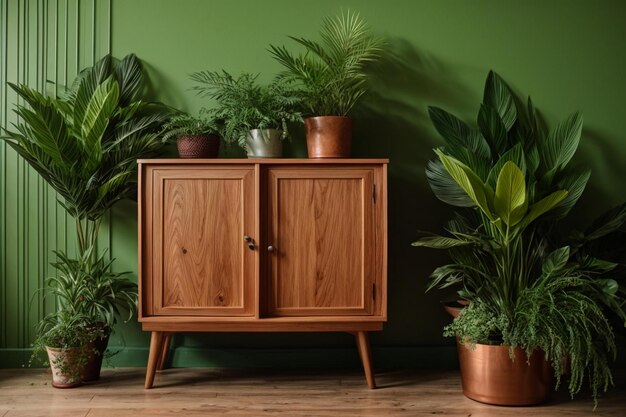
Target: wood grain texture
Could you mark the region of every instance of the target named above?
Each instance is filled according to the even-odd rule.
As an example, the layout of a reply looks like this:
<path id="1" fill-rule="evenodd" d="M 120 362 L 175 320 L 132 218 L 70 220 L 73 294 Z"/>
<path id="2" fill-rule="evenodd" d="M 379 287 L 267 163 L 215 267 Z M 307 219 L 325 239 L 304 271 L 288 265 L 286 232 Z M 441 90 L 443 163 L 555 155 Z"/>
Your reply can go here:
<path id="1" fill-rule="evenodd" d="M 153 331 L 151 335 L 150 344 L 149 354 L 144 385 L 144 389 L 148 389 L 152 388 L 156 371 L 158 367 L 162 352 L 162 348 L 164 339 L 164 333 L 160 331 Z"/>
<path id="2" fill-rule="evenodd" d="M 372 314 L 373 254 L 371 245 L 373 229 L 373 170 L 358 168 L 328 169 L 307 169 L 299 168 L 270 168 L 268 172 L 269 236 L 268 244 L 277 249 L 269 253 L 269 309 L 271 315 L 309 315 Z"/>
<path id="3" fill-rule="evenodd" d="M 137 163 L 144 164 L 173 165 L 202 165 L 215 166 L 231 164 L 247 164 L 270 165 L 326 165 L 330 167 L 340 165 L 384 164 L 387 164 L 390 160 L 381 158 L 375 159 L 344 158 L 322 159 L 294 158 L 227 158 L 205 159 L 182 159 L 171 158 L 167 159 L 140 159 Z"/>
<path id="4" fill-rule="evenodd" d="M 458 371 L 389 371 L 377 373 L 378 390 L 368 390 L 359 371 L 290 371 L 195 369 L 170 369 L 158 374 L 155 381 L 158 388 L 144 391 L 142 382 L 144 369 L 119 368 L 114 370 L 104 368 L 100 381 L 73 390 L 61 390 L 50 387 L 50 374 L 42 369 L 22 369 L 0 370 L 0 416 L 38 416 L 141 417 L 162 416 L 278 416 L 301 417 L 305 416 L 328 417 L 385 416 L 516 417 L 623 417 L 626 406 L 626 379 L 623 372 L 616 377 L 616 386 L 603 396 L 596 411 L 592 411 L 593 405 L 587 393 L 583 393 L 571 402 L 565 390 L 560 389 L 547 404 L 534 407 L 501 407 L 485 405 L 465 398 L 462 394 Z"/>
<path id="5" fill-rule="evenodd" d="M 381 322 L 369 321 L 360 321 L 356 320 L 346 321 L 322 322 L 318 321 L 298 322 L 279 322 L 266 319 L 240 322 L 232 321 L 224 322 L 180 321 L 167 320 L 143 322 L 141 327 L 145 331 L 184 332 L 303 332 L 340 332 L 363 331 L 381 331 L 383 326 Z"/>
<path id="6" fill-rule="evenodd" d="M 360 331 L 355 334 L 357 345 L 357 347 L 368 387 L 371 389 L 375 389 L 376 385 L 373 368 L 369 338 L 368 333 L 363 331 Z"/>
<path id="7" fill-rule="evenodd" d="M 154 170 L 153 226 L 153 302 L 154 314 L 239 315 L 254 315 L 254 309 L 256 248 L 250 250 L 243 238 L 247 236 L 255 237 L 253 168 L 228 167 L 222 169 L 198 170 L 192 169 Z"/>

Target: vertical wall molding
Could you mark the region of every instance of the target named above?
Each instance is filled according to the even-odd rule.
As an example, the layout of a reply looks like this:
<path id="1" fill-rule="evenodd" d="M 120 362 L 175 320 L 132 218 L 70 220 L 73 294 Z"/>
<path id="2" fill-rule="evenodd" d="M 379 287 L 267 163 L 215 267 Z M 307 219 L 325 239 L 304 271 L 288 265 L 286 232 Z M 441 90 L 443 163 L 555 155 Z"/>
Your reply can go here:
<path id="1" fill-rule="evenodd" d="M 44 316 L 56 308 L 56 301 L 44 298 L 45 279 L 56 271 L 48 264 L 55 259 L 52 250 L 63 250 L 73 254 L 75 248 L 74 221 L 57 202 L 58 196 L 33 169 L 4 142 L 0 142 L 0 350 L 28 349 L 35 336 L 35 326 Z M 91 65 L 100 57 L 110 52 L 111 26 L 111 0 L 0 0 L 0 125 L 10 129 L 17 120 L 12 108 L 18 101 L 16 94 L 8 87 L 7 82 L 26 84 L 44 93 L 53 95 L 61 92 L 63 87 L 73 80 L 79 69 Z M 107 237 L 98 244 L 110 248 L 110 221 L 102 230 Z"/>

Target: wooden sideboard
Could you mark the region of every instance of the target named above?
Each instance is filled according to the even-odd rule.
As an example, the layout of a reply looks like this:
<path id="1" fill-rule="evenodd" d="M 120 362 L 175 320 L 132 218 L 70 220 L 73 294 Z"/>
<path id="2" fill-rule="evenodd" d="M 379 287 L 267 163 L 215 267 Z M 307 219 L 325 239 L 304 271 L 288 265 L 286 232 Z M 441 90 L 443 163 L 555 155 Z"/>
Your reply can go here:
<path id="1" fill-rule="evenodd" d="M 208 159 L 202 160 L 155 159 L 139 161 L 139 317 L 143 330 L 152 332 L 145 387 L 152 388 L 156 369 L 163 369 L 168 353 L 171 335 L 180 332 L 347 332 L 355 335 L 368 386 L 375 389 L 368 335 L 369 331 L 381 330 L 387 316 L 387 159 Z"/>

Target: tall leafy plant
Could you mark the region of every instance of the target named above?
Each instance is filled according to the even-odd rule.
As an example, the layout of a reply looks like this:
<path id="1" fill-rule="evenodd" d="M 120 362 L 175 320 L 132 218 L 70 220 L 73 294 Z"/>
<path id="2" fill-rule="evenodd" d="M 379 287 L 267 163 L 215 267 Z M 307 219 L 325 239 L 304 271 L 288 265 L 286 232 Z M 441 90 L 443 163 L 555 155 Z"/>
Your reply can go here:
<path id="1" fill-rule="evenodd" d="M 510 90 L 497 74 L 490 71 L 476 126 L 470 126 L 444 110 L 433 107 L 428 109 L 435 128 L 446 141 L 445 146 L 435 150 L 437 158 L 429 163 L 425 174 L 436 197 L 460 210 L 448 224 L 448 236 L 426 234 L 412 245 L 449 250 L 452 263 L 437 268 L 432 274 L 428 289 L 456 286 L 460 295 L 470 300 L 470 304 L 445 330 L 445 334 L 470 343 L 500 343 L 524 348 L 529 356 L 538 348 L 543 351 L 555 370 L 558 385 L 562 376 L 563 359 L 567 357 L 571 366 L 569 389 L 572 396 L 579 391 L 584 380 L 588 376 L 595 400 L 600 389 L 606 389 L 612 380 L 609 362 L 615 354 L 614 333 L 607 317 L 610 311 L 626 322 L 623 293 L 612 274 L 617 264 L 596 257 L 589 249 L 593 242 L 616 231 L 626 220 L 626 209 L 621 206 L 602 217 L 585 233 L 577 233 L 572 243 L 557 248 L 558 237 L 553 231 L 552 224 L 567 215 L 582 193 L 589 177 L 589 172 L 570 169 L 569 163 L 579 143 L 583 118 L 576 112 L 548 133 L 541 124 L 529 98 L 525 115 L 516 105 Z"/>
<path id="2" fill-rule="evenodd" d="M 299 37 L 289 36 L 294 42 L 305 48 L 305 52 L 297 55 L 293 54 L 283 46 L 270 46 L 270 53 L 286 69 L 278 76 L 282 81 L 295 85 L 299 90 L 308 113 L 314 116 L 346 116 L 358 100 L 366 91 L 365 85 L 367 80 L 365 65 L 378 59 L 382 51 L 382 40 L 370 35 L 368 26 L 358 14 L 349 11 L 334 18 L 327 17 L 323 20 L 320 34 L 321 42 Z"/>
<path id="3" fill-rule="evenodd" d="M 50 283 L 55 294 L 62 298 L 62 308 L 77 310 L 77 314 L 87 314 L 94 322 L 102 321 L 112 326 L 121 307 L 133 311 L 137 294 L 136 285 L 110 272 L 110 264 L 97 255 L 95 247 L 100 224 L 105 213 L 118 201 L 136 196 L 136 160 L 155 154 L 163 145 L 159 135 L 162 126 L 169 116 L 169 112 L 161 105 L 142 101 L 145 83 L 142 65 L 135 55 L 131 54 L 118 62 L 108 55 L 80 73 L 71 87 L 58 97 L 49 97 L 26 85 L 10 84 L 22 100 L 14 109 L 20 120 L 2 138 L 42 176 L 61 195 L 60 203 L 76 221 L 78 258 L 72 259 L 62 253 L 58 253 L 58 261 L 53 265 L 61 272 L 61 277 Z"/>

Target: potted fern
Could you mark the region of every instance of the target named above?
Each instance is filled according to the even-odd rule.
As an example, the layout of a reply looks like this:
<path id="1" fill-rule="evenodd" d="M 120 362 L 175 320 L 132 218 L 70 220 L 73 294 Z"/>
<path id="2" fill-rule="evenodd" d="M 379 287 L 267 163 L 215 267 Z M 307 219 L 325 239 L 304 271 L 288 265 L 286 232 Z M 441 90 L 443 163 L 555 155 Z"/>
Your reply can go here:
<path id="1" fill-rule="evenodd" d="M 219 135 L 220 127 L 213 118 L 197 117 L 192 116 L 186 113 L 181 113 L 173 116 L 164 126 L 163 129 L 164 135 L 162 140 L 167 141 L 173 138 L 177 138 L 177 147 L 180 158 L 217 158 L 219 151 L 219 145 L 220 139 Z"/>
<path id="2" fill-rule="evenodd" d="M 321 42 L 290 36 L 290 38 L 306 49 L 305 53 L 294 55 L 283 46 L 277 47 L 270 44 L 270 51 L 273 57 L 286 68 L 279 76 L 280 80 L 297 88 L 308 116 L 305 120 L 308 154 L 310 158 L 334 158 L 350 156 L 352 136 L 352 122 L 348 114 L 366 90 L 367 75 L 364 68 L 367 63 L 377 60 L 381 52 L 382 41 L 370 35 L 368 26 L 358 14 L 349 12 L 334 18 L 324 18 L 320 32 Z"/>
<path id="3" fill-rule="evenodd" d="M 426 234 L 412 245 L 448 250 L 452 260 L 450 264 L 439 267 L 432 273 L 429 288 L 457 286 L 459 295 L 470 302 L 445 330 L 444 334 L 458 338 L 458 348 L 464 395 L 486 403 L 506 405 L 527 405 L 545 401 L 564 376 L 564 363 L 569 362 L 569 390 L 572 396 L 579 391 L 585 378 L 589 378 L 594 401 L 602 388 L 606 389 L 612 379 L 609 363 L 615 353 L 614 332 L 607 318 L 610 310 L 626 321 L 618 283 L 607 276 L 616 265 L 585 253 L 584 245 L 560 244 L 552 225 L 570 211 L 582 193 L 589 177 L 589 171 L 577 171 L 568 165 L 578 145 L 582 129 L 582 117 L 576 113 L 547 133 L 537 117 L 535 108 L 529 98 L 526 115 L 517 107 L 508 87 L 496 73 L 489 73 L 485 87 L 485 93 L 475 128 L 439 108 L 428 109 L 434 126 L 445 140 L 445 145 L 435 151 L 437 158 L 429 163 L 426 174 L 431 188 L 438 198 L 459 210 L 447 226 L 448 236 Z M 598 229 L 609 232 L 622 224 L 609 215 Z M 581 239 L 592 240 L 603 235 L 593 230 Z"/>
<path id="4" fill-rule="evenodd" d="M 218 105 L 214 108 L 206 111 L 215 120 L 223 122 L 222 136 L 226 142 L 234 142 L 247 151 L 248 157 L 267 158 L 277 158 L 282 156 L 282 140 L 288 137 L 288 129 L 287 122 L 298 122 L 302 120 L 300 112 L 296 110 L 298 99 L 292 90 L 288 89 L 281 82 L 273 82 L 268 85 L 262 85 L 257 82 L 258 74 L 243 73 L 236 78 L 227 72 L 207 71 L 192 73 L 191 78 L 200 84 L 193 88 L 203 96 L 214 99 Z"/>
<path id="5" fill-rule="evenodd" d="M 64 333 L 64 345 L 90 341 L 101 346 L 97 354 L 88 354 L 88 359 L 96 361 L 93 372 L 83 370 L 82 380 L 98 379 L 102 357 L 108 336 L 120 315 L 127 310 L 131 316 L 136 307 L 137 287 L 122 274 L 110 272 L 111 261 L 105 261 L 104 254 L 99 255 L 96 246 L 99 228 L 103 217 L 114 204 L 123 199 L 135 197 L 136 191 L 136 160 L 156 154 L 164 146 L 158 134 L 170 115 L 163 105 L 141 100 L 145 85 L 142 65 L 135 55 L 131 54 L 116 62 L 109 54 L 81 73 L 62 97 L 49 97 L 26 85 L 10 85 L 23 101 L 17 104 L 15 111 L 20 119 L 13 131 L 4 130 L 7 135 L 0 137 L 31 165 L 59 195 L 63 206 L 76 222 L 77 244 L 77 257 L 72 257 L 57 251 L 57 260 L 53 265 L 59 272 L 46 289 L 59 298 L 60 304 L 59 316 L 53 316 L 50 320 L 58 320 Z M 48 331 L 59 327 L 51 324 L 49 328 L 40 328 L 39 341 L 52 340 Z M 65 326 L 68 318 L 79 318 L 84 325 L 79 326 Z M 86 328 L 88 334 L 98 334 L 103 336 L 92 340 L 82 336 Z M 79 347 L 88 353 L 97 349 L 94 344 Z M 73 327 L 77 334 L 70 338 Z"/>

